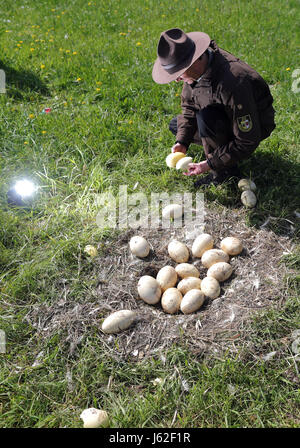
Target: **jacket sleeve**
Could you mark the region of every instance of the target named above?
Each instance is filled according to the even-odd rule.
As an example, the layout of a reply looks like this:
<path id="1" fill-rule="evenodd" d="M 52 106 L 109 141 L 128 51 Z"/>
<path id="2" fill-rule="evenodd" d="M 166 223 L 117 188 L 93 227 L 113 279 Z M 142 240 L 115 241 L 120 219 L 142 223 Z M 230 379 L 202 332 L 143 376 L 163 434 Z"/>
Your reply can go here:
<path id="1" fill-rule="evenodd" d="M 234 165 L 238 162 L 249 157 L 259 144 L 261 140 L 261 129 L 259 115 L 253 93 L 253 88 L 249 81 L 243 80 L 229 96 L 227 104 L 225 104 L 232 115 L 232 130 L 233 136 L 230 142 L 217 148 L 214 152 L 208 155 L 208 161 L 214 170 L 221 170 L 225 168 Z"/>
<path id="2" fill-rule="evenodd" d="M 177 124 L 177 128 L 176 141 L 184 144 L 187 148 L 192 141 L 194 136 L 194 135 L 197 130 L 197 124 L 195 104 L 192 97 L 192 89 L 185 83 L 182 91 L 181 100 L 182 114 L 178 116 Z"/>

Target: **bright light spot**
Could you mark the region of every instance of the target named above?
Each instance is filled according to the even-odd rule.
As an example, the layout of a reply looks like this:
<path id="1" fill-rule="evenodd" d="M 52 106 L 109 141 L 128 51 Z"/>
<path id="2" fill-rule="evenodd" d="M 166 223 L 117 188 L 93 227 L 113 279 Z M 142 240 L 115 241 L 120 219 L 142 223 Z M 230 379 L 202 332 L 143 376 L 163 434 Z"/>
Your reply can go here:
<path id="1" fill-rule="evenodd" d="M 35 185 L 30 181 L 25 179 L 26 180 L 21 180 L 17 182 L 16 183 L 14 188 L 17 194 L 21 196 L 23 198 L 28 197 L 32 195 L 36 189 Z"/>

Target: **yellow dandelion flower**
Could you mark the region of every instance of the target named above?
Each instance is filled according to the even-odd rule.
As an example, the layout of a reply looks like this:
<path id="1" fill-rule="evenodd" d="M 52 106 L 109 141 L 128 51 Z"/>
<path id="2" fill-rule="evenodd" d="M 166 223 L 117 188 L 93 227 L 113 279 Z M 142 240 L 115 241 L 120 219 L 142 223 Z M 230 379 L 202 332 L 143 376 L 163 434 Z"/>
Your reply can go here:
<path id="1" fill-rule="evenodd" d="M 175 95 L 176 97 L 180 96 L 180 93 L 176 93 Z"/>
<path id="2" fill-rule="evenodd" d="M 24 145 L 28 145 L 30 143 L 28 141 L 24 141 Z"/>
<path id="3" fill-rule="evenodd" d="M 106 72 L 108 70 L 103 68 L 101 70 L 102 72 Z"/>
<path id="4" fill-rule="evenodd" d="M 38 25 L 35 26 L 38 28 L 40 28 L 40 26 Z"/>
<path id="5" fill-rule="evenodd" d="M 130 125 L 134 123 L 132 122 L 134 121 L 130 120 L 128 122 Z"/>
<path id="6" fill-rule="evenodd" d="M 74 55 L 77 55 L 77 52 L 75 51 L 74 50 L 72 54 Z"/>
<path id="7" fill-rule="evenodd" d="M 19 43 L 23 43 L 22 39 L 20 42 L 19 40 Z"/>
<path id="8" fill-rule="evenodd" d="M 48 132 L 44 130 L 43 129 L 42 134 L 46 134 Z"/>
<path id="9" fill-rule="evenodd" d="M 18 43 L 17 46 L 20 47 L 21 47 L 21 44 Z"/>
<path id="10" fill-rule="evenodd" d="M 136 45 L 137 46 L 141 46 L 142 45 L 141 42 L 137 42 Z"/>
<path id="11" fill-rule="evenodd" d="M 64 11 L 60 13 L 63 15 L 66 13 Z"/>
<path id="12" fill-rule="evenodd" d="M 6 33 L 10 33 L 12 31 L 8 30 L 5 30 Z"/>
<path id="13" fill-rule="evenodd" d="M 167 16 L 164 14 L 160 17 L 165 18 Z"/>
<path id="14" fill-rule="evenodd" d="M 52 12 L 56 12 L 55 11 L 54 7 L 53 9 L 51 9 Z"/>
<path id="15" fill-rule="evenodd" d="M 34 48 L 30 48 L 30 50 L 32 53 L 35 49 Z"/>
<path id="16" fill-rule="evenodd" d="M 44 63 L 43 65 L 42 63 L 40 67 L 42 68 L 40 69 L 42 69 L 46 68 L 45 67 Z"/>
<path id="17" fill-rule="evenodd" d="M 59 50 L 60 52 L 65 51 L 61 48 L 59 48 Z"/>
<path id="18" fill-rule="evenodd" d="M 70 53 L 70 50 L 66 50 L 66 53 Z"/>
<path id="19" fill-rule="evenodd" d="M 99 81 L 95 83 L 98 85 L 102 85 L 102 82 Z"/>
<path id="20" fill-rule="evenodd" d="M 54 42 L 54 39 L 49 39 L 49 42 Z"/>
<path id="21" fill-rule="evenodd" d="M 66 107 L 67 106 L 67 102 L 65 102 L 62 104 Z"/>
<path id="22" fill-rule="evenodd" d="M 60 17 L 60 15 L 58 15 L 55 17 L 59 19 Z"/>
<path id="23" fill-rule="evenodd" d="M 89 7 L 91 4 L 91 2 L 89 2 L 88 5 Z"/>
<path id="24" fill-rule="evenodd" d="M 83 100 L 82 104 L 86 104 L 85 100 L 84 102 Z"/>
<path id="25" fill-rule="evenodd" d="M 96 88 L 96 91 L 100 91 L 101 89 L 100 88 Z"/>
<path id="26" fill-rule="evenodd" d="M 288 67 L 287 66 L 286 71 L 290 71 L 290 67 Z"/>
<path id="27" fill-rule="evenodd" d="M 127 34 L 123 32 L 120 32 L 119 35 L 124 36 Z"/>
<path id="28" fill-rule="evenodd" d="M 32 119 L 34 118 L 34 114 L 29 114 L 29 118 Z"/>
<path id="29" fill-rule="evenodd" d="M 196 12 L 199 12 L 199 8 L 196 8 Z"/>
<path id="30" fill-rule="evenodd" d="M 76 79 L 77 82 L 81 81 L 81 78 L 80 77 Z"/>
<path id="31" fill-rule="evenodd" d="M 39 39 L 36 39 L 35 42 L 39 42 Z"/>

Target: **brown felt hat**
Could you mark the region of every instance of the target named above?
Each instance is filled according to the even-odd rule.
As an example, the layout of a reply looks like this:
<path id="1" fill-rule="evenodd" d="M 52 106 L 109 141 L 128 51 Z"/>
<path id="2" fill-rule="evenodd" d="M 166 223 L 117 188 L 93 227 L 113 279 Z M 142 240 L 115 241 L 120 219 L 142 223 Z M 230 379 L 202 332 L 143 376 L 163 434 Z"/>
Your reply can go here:
<path id="1" fill-rule="evenodd" d="M 158 44 L 157 53 L 158 56 L 154 64 L 152 72 L 152 77 L 155 82 L 159 84 L 165 84 L 174 80 L 185 72 L 205 51 L 209 46 L 210 42 L 210 38 L 205 32 L 191 32 L 186 34 L 180 28 L 173 28 L 161 33 L 160 39 Z"/>

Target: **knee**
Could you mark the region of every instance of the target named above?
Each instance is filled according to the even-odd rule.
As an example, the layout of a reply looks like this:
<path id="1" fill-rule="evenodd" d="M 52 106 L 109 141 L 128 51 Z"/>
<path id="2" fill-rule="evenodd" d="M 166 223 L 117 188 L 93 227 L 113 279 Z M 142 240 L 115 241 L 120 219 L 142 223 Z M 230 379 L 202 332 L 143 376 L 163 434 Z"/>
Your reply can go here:
<path id="1" fill-rule="evenodd" d="M 176 137 L 177 131 L 177 117 L 175 117 L 170 121 L 169 125 L 169 129 Z"/>

